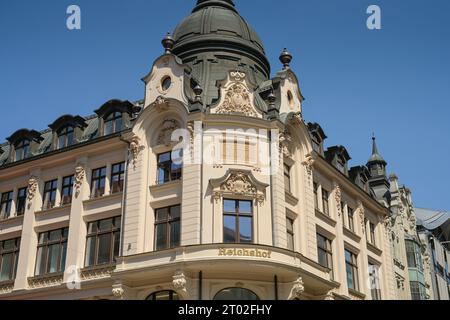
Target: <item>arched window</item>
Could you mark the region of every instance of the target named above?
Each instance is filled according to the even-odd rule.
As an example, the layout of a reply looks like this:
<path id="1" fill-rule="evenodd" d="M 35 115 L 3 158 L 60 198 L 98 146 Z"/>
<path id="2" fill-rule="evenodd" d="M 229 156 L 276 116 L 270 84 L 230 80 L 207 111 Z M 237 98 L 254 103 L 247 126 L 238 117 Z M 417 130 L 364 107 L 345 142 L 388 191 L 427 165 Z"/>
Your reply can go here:
<path id="1" fill-rule="evenodd" d="M 241 288 L 228 288 L 218 292 L 214 298 L 214 300 L 220 300 L 241 301 L 248 301 L 246 300 L 253 301 L 260 300 L 258 296 L 253 292 L 247 289 Z"/>
<path id="2" fill-rule="evenodd" d="M 105 119 L 104 124 L 104 135 L 108 135 L 116 133 L 121 131 L 122 129 L 122 113 L 118 112 L 112 112 L 112 113 L 108 115 Z"/>
<path id="3" fill-rule="evenodd" d="M 28 157 L 30 152 L 30 140 L 26 139 L 22 139 L 16 146 L 15 144 L 15 161 L 19 161 L 24 159 Z"/>
<path id="4" fill-rule="evenodd" d="M 176 292 L 167 290 L 168 291 L 162 291 L 156 292 L 147 297 L 146 301 L 147 300 L 160 301 L 176 301 L 180 300 L 178 295 Z"/>
<path id="5" fill-rule="evenodd" d="M 61 149 L 72 145 L 74 141 L 74 129 L 72 126 L 68 126 L 59 131 L 58 136 L 58 149 Z"/>

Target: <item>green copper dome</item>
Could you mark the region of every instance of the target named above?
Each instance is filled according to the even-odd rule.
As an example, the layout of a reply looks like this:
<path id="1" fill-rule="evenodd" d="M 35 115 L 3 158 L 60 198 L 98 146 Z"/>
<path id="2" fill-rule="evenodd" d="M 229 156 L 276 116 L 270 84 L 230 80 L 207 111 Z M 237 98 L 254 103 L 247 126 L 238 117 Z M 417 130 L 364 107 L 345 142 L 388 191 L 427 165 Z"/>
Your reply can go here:
<path id="1" fill-rule="evenodd" d="M 208 105 L 218 98 L 218 89 L 215 85 L 217 81 L 225 79 L 229 71 L 238 69 L 246 72 L 252 82 L 259 83 L 268 79 L 270 75 L 270 66 L 261 40 L 256 33 L 238 13 L 232 0 L 198 0 L 192 14 L 183 20 L 174 31 L 173 36 L 176 43 L 173 52 L 182 59 L 184 63 L 189 64 L 193 70 L 193 76 L 197 79 L 204 90 L 204 102 Z"/>

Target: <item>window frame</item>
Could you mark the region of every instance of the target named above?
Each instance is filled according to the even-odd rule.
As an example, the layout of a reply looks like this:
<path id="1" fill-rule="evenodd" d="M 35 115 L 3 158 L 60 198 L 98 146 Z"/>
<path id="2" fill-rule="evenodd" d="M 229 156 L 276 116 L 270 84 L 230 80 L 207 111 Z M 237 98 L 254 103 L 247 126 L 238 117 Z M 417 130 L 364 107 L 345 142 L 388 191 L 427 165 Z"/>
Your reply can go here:
<path id="1" fill-rule="evenodd" d="M 123 129 L 123 113 L 119 111 L 111 111 L 104 119 L 104 125 L 103 132 L 104 136 L 106 136 L 114 134 L 122 131 Z M 108 129 L 109 123 L 111 123 L 110 132 L 108 132 L 109 128 Z"/>
<path id="2" fill-rule="evenodd" d="M 329 203 L 329 199 L 330 195 L 329 191 L 328 191 L 322 187 L 322 213 L 328 216 L 330 216 Z"/>
<path id="3" fill-rule="evenodd" d="M 106 166 L 98 168 L 92 170 L 91 181 L 91 199 L 98 198 L 105 196 L 106 190 L 107 166 L 106 168 Z M 103 181 L 103 187 L 99 188 L 100 184 L 101 186 L 101 181 Z M 96 177 L 95 173 L 99 172 L 97 173 L 99 173 L 97 177 Z M 102 190 L 102 191 L 98 193 L 98 190 Z"/>
<path id="4" fill-rule="evenodd" d="M 14 192 L 12 191 L 8 191 L 0 194 L 0 219 L 7 219 L 11 218 L 13 206 L 12 207 L 13 203 Z"/>
<path id="5" fill-rule="evenodd" d="M 158 291 L 151 294 L 145 299 L 148 301 L 179 301 L 180 299 L 180 297 L 177 292 L 176 292 L 172 290 L 160 290 L 162 291 Z M 166 293 L 169 295 L 169 300 L 163 300 L 157 299 L 158 295 L 159 294 L 163 294 Z"/>
<path id="6" fill-rule="evenodd" d="M 19 237 L 17 238 L 9 239 L 1 241 L 0 242 L 0 283 L 4 282 L 13 281 L 14 281 L 17 274 L 17 268 L 20 251 L 21 238 Z M 12 254 L 12 258 L 13 264 L 11 267 L 9 278 L 5 280 L 1 280 L 1 277 L 3 270 L 2 271 L 4 255 Z M 11 241 L 14 241 L 14 248 L 12 249 L 4 249 L 5 242 L 6 243 Z"/>
<path id="7" fill-rule="evenodd" d="M 154 251 L 160 251 L 164 250 L 171 249 L 181 246 L 181 205 L 174 205 L 172 206 L 155 209 L 154 214 L 155 212 L 154 235 Z M 166 233 L 166 237 L 165 241 L 166 244 L 164 248 L 159 248 L 158 245 L 157 233 L 157 229 L 159 225 L 164 225 Z M 180 228 L 179 240 L 179 244 L 172 244 L 172 224 L 179 223 Z M 166 210 L 168 211 L 167 215 L 167 219 L 163 220 L 157 220 L 159 210 Z M 179 217 L 175 218 L 172 217 L 172 209 L 179 207 Z"/>
<path id="8" fill-rule="evenodd" d="M 317 243 L 318 257 L 320 256 L 319 252 L 321 252 L 326 255 L 325 256 L 327 261 L 327 265 L 323 265 L 320 261 L 320 259 L 318 259 L 318 263 L 322 266 L 328 268 L 333 271 L 333 252 L 332 243 L 334 242 L 327 237 L 320 233 L 316 233 Z M 320 244 L 319 238 L 323 238 L 323 242 L 327 245 L 323 248 Z"/>
<path id="9" fill-rule="evenodd" d="M 289 193 L 292 193 L 292 187 L 291 174 L 292 166 L 287 165 L 289 164 L 284 163 L 283 166 L 284 171 L 284 175 L 285 191 Z"/>
<path id="10" fill-rule="evenodd" d="M 67 245 L 68 243 L 69 227 L 64 228 L 42 232 L 38 234 L 38 242 L 36 254 L 35 273 L 34 271 L 35 276 L 42 276 L 60 273 L 65 272 L 67 253 Z M 53 272 L 49 272 L 49 248 L 55 245 L 59 245 L 58 262 L 57 271 Z M 41 248 L 45 248 L 45 271 L 42 273 L 38 272 L 38 268 L 42 267 L 38 264 L 39 254 Z M 54 232 L 60 232 L 60 238 L 57 240 L 50 240 L 50 234 Z M 40 243 L 41 236 L 46 235 L 45 239 L 48 239 L 44 242 Z"/>
<path id="11" fill-rule="evenodd" d="M 29 157 L 30 156 L 31 146 L 31 140 L 27 139 L 23 139 L 18 142 L 18 143 L 14 145 L 14 161 L 20 161 L 25 159 Z M 20 155 L 18 158 L 18 154 L 20 150 Z"/>
<path id="12" fill-rule="evenodd" d="M 315 207 L 316 210 L 320 210 L 319 207 L 319 193 L 318 195 L 319 188 L 319 184 L 316 182 L 314 182 L 313 185 L 313 191 L 314 195 Z"/>
<path id="13" fill-rule="evenodd" d="M 74 175 L 69 176 L 63 177 L 62 181 L 61 192 L 61 205 L 68 205 L 72 203 L 74 182 L 75 178 Z M 68 191 L 68 195 L 66 197 L 65 193 L 66 189 Z M 69 182 L 66 181 L 69 180 Z M 65 200 L 68 199 L 70 200 Z"/>
<path id="14" fill-rule="evenodd" d="M 255 233 L 254 230 L 254 209 L 253 207 L 254 203 L 252 200 L 223 198 L 223 202 L 223 243 L 246 244 L 253 244 L 255 239 L 254 238 Z M 242 242 L 240 238 L 241 238 L 240 230 L 241 222 L 240 224 L 241 217 L 246 218 L 251 218 L 251 240 L 248 242 Z M 225 238 L 225 217 L 235 217 L 235 227 L 234 234 L 235 242 L 227 242 Z M 240 212 L 240 203 L 242 202 L 250 203 L 251 213 Z M 225 201 L 230 201 L 235 203 L 235 212 L 229 212 L 225 211 Z"/>
<path id="15" fill-rule="evenodd" d="M 94 221 L 87 223 L 87 230 L 85 250 L 85 260 L 84 265 L 86 268 L 90 268 L 98 266 L 109 265 L 115 264 L 115 259 L 119 256 L 120 252 L 120 245 L 121 225 L 122 217 L 120 216 L 116 216 L 104 219 Z M 108 262 L 98 263 L 99 242 L 100 236 L 107 234 L 111 234 L 110 249 L 110 256 Z M 88 264 L 89 260 L 88 252 L 89 239 L 94 237 L 95 241 L 95 245 L 93 254 L 94 258 L 93 264 Z M 100 225 L 102 222 L 111 220 L 112 226 L 109 230 L 100 230 Z M 116 242 L 115 244 L 117 232 L 119 235 L 119 244 L 117 253 L 115 252 Z M 89 232 L 90 227 L 92 224 L 96 224 L 95 232 Z M 120 222 L 116 223 L 117 219 Z"/>
<path id="16" fill-rule="evenodd" d="M 172 156 L 172 151 L 169 151 L 157 154 L 157 185 L 161 185 L 172 182 L 182 180 L 183 172 L 183 165 L 180 166 L 179 169 L 174 170 L 173 165 L 174 167 L 174 164 Z M 162 162 L 160 161 L 161 157 L 166 155 L 169 155 L 169 160 Z M 164 173 L 165 174 L 167 173 L 167 178 L 164 174 L 164 177 L 163 182 L 160 178 L 160 173 L 162 169 Z"/>
<path id="17" fill-rule="evenodd" d="M 286 222 L 287 242 L 287 248 L 292 251 L 295 251 L 295 219 L 287 215 L 286 218 Z M 293 240 L 291 241 L 292 245 L 290 245 L 289 239 Z M 292 228 L 290 229 L 289 227 L 291 224 Z"/>
<path id="18" fill-rule="evenodd" d="M 59 131 L 57 135 L 57 149 L 61 149 L 66 148 L 74 144 L 75 134 L 75 128 L 69 125 L 64 127 L 60 130 Z M 63 144 L 61 144 L 62 140 L 63 138 Z"/>
<path id="19" fill-rule="evenodd" d="M 115 194 L 120 193 L 124 191 L 125 175 L 125 166 L 126 166 L 125 162 L 119 162 L 121 163 L 116 163 L 111 166 L 111 167 L 110 192 L 111 194 Z M 119 190 L 115 190 L 115 183 L 117 183 L 118 189 Z M 117 166 L 119 168 L 117 172 L 114 171 Z M 118 181 L 114 181 L 115 177 L 118 177 Z"/>
<path id="20" fill-rule="evenodd" d="M 28 187 L 22 187 L 24 188 L 19 188 L 17 193 L 16 200 L 16 216 L 21 216 L 25 214 L 26 209 L 26 205 L 28 193 Z M 23 195 L 21 195 L 22 193 L 23 191 Z M 23 208 L 22 210 L 22 206 L 23 204 Z"/>
<path id="21" fill-rule="evenodd" d="M 348 223 L 348 229 L 353 232 L 355 232 L 355 226 L 354 217 L 354 213 L 355 213 L 353 208 L 352 208 L 347 205 L 347 209 Z"/>
<path id="22" fill-rule="evenodd" d="M 57 206 L 56 201 L 58 186 L 58 182 L 57 178 L 52 180 L 46 181 L 44 184 L 44 188 L 42 200 L 42 210 L 49 210 L 54 208 Z M 50 200 L 53 196 L 54 197 L 54 201 L 48 201 L 47 199 L 47 195 L 50 195 Z"/>
<path id="23" fill-rule="evenodd" d="M 372 276 L 373 278 L 375 283 L 378 287 L 373 288 L 369 288 L 371 292 L 371 296 L 372 300 L 382 300 L 382 298 L 379 273 L 380 267 L 379 265 L 369 262 L 368 265 L 369 271 L 368 269 L 369 277 L 372 281 Z M 372 273 L 371 270 L 375 270 Z"/>
<path id="24" fill-rule="evenodd" d="M 345 249 L 345 256 L 346 274 L 347 286 L 350 290 L 359 291 L 359 283 L 358 262 L 358 257 L 355 253 L 348 249 Z M 349 267 L 352 275 L 353 287 L 350 287 L 349 281 Z M 350 262 L 347 258 L 347 253 L 351 254 L 350 255 Z"/>

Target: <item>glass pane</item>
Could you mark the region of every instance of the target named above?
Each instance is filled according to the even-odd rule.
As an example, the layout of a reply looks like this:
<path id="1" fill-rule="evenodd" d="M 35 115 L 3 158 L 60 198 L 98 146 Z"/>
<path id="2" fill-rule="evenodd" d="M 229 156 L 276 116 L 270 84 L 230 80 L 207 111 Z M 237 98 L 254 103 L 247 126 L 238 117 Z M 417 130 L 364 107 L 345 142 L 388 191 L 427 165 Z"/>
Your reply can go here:
<path id="1" fill-rule="evenodd" d="M 98 250 L 97 259 L 98 259 L 97 263 L 100 264 L 110 263 L 111 261 L 112 248 L 111 247 L 112 235 L 110 234 L 103 234 L 105 235 L 100 235 L 98 238 Z"/>
<path id="2" fill-rule="evenodd" d="M 250 201 L 240 201 L 239 204 L 239 212 L 242 213 L 251 214 L 252 212 L 252 202 Z"/>
<path id="3" fill-rule="evenodd" d="M 66 260 L 67 250 L 67 242 L 66 242 L 62 244 L 62 252 L 60 264 L 61 265 L 60 270 L 60 271 L 64 271 L 65 269 Z"/>
<path id="4" fill-rule="evenodd" d="M 99 222 L 99 231 L 107 231 L 112 230 L 113 226 L 113 219 L 106 219 L 108 220 L 103 220 Z"/>
<path id="5" fill-rule="evenodd" d="M 119 256 L 120 250 L 120 232 L 115 232 L 114 235 L 114 253 L 113 251 L 114 258 Z"/>
<path id="6" fill-rule="evenodd" d="M 328 265 L 327 257 L 327 253 L 324 251 L 320 249 L 318 251 L 318 261 L 320 265 L 327 267 Z"/>
<path id="7" fill-rule="evenodd" d="M 86 266 L 91 266 L 95 265 L 95 253 L 96 237 L 91 237 L 87 239 L 86 258 Z"/>
<path id="8" fill-rule="evenodd" d="M 122 119 L 121 117 L 115 120 L 115 132 L 118 132 L 122 130 Z"/>
<path id="9" fill-rule="evenodd" d="M 180 218 L 180 206 L 174 206 L 176 207 L 171 207 L 170 211 L 171 219 L 176 219 Z"/>
<path id="10" fill-rule="evenodd" d="M 167 240 L 167 229 L 166 224 L 160 224 L 155 227 L 156 231 L 155 229 L 156 236 L 155 234 L 156 244 L 156 250 L 162 250 L 167 248 L 168 247 Z"/>
<path id="11" fill-rule="evenodd" d="M 163 153 L 165 154 L 160 154 L 158 158 L 158 161 L 159 163 L 168 162 L 171 160 L 171 153 Z"/>
<path id="12" fill-rule="evenodd" d="M 61 230 L 58 230 L 50 232 L 49 240 L 52 241 L 57 241 L 61 239 Z"/>
<path id="13" fill-rule="evenodd" d="M 169 214 L 169 210 L 168 208 L 164 208 L 162 209 L 157 209 L 156 212 L 156 221 L 164 221 L 168 220 Z"/>
<path id="14" fill-rule="evenodd" d="M 225 200 L 224 203 L 224 212 L 233 213 L 237 212 L 236 211 L 236 202 L 233 200 Z"/>
<path id="15" fill-rule="evenodd" d="M 348 287 L 351 289 L 355 289 L 355 285 L 353 276 L 353 272 L 352 267 L 348 264 L 346 264 L 347 280 Z"/>
<path id="16" fill-rule="evenodd" d="M 60 244 L 55 244 L 57 245 L 53 245 L 49 246 L 48 253 L 48 258 L 47 273 L 52 273 L 57 272 L 60 270 L 58 269 L 60 250 Z"/>
<path id="17" fill-rule="evenodd" d="M 177 247 L 180 245 L 180 226 L 181 228 L 180 222 L 173 222 L 175 223 L 171 223 L 171 246 L 172 248 Z"/>
<path id="18" fill-rule="evenodd" d="M 36 269 L 35 274 L 38 276 L 44 274 L 45 274 L 46 254 L 47 248 L 45 247 L 39 247 L 38 250 L 36 264 Z"/>
<path id="19" fill-rule="evenodd" d="M 4 281 L 11 280 L 13 268 L 14 260 L 14 254 L 10 253 L 12 254 L 4 254 L 2 257 L 0 269 L 1 269 L 0 277 L 0 281 Z"/>
<path id="20" fill-rule="evenodd" d="M 9 240 L 4 242 L 3 249 L 6 251 L 10 250 L 14 250 L 16 247 L 16 240 Z"/>
<path id="21" fill-rule="evenodd" d="M 113 122 L 111 121 L 106 121 L 105 123 L 104 130 L 104 134 L 107 135 L 112 134 L 113 132 Z"/>
<path id="22" fill-rule="evenodd" d="M 88 228 L 88 232 L 89 234 L 94 233 L 98 232 L 97 231 L 97 222 L 93 222 L 95 223 L 89 223 Z"/>
<path id="23" fill-rule="evenodd" d="M 287 238 L 288 242 L 288 249 L 290 250 L 294 250 L 294 238 L 292 234 L 288 234 Z"/>
<path id="24" fill-rule="evenodd" d="M 117 228 L 121 228 L 121 218 L 120 216 L 115 218 L 114 219 L 114 227 Z"/>
<path id="25" fill-rule="evenodd" d="M 236 217 L 234 216 L 225 216 L 224 219 L 224 232 L 223 230 L 224 236 L 224 242 L 227 243 L 235 243 L 237 242 L 236 235 Z"/>
<path id="26" fill-rule="evenodd" d="M 243 243 L 251 243 L 252 241 L 252 218 L 248 217 L 240 217 L 240 226 L 239 224 L 240 230 L 240 242 Z"/>

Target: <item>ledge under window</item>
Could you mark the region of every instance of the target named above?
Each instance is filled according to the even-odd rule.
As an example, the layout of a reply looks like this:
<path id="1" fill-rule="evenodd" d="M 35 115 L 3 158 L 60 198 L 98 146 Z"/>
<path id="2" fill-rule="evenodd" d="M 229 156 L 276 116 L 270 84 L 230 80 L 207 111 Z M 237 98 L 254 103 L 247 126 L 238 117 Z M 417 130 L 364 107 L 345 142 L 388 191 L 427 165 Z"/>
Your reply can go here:
<path id="1" fill-rule="evenodd" d="M 8 281 L 4 281 L 0 282 L 0 294 L 5 293 L 11 292 L 14 289 L 14 285 L 15 281 L 13 280 L 6 280 Z"/>
<path id="2" fill-rule="evenodd" d="M 64 273 L 62 272 L 57 272 L 59 273 L 54 273 L 37 276 L 28 278 L 28 283 L 29 287 L 33 289 L 38 288 L 49 287 L 58 286 L 62 284 L 63 283 Z"/>
<path id="3" fill-rule="evenodd" d="M 316 217 L 327 223 L 332 226 L 335 227 L 337 223 L 334 219 L 327 215 L 316 209 L 315 212 Z"/>
<path id="4" fill-rule="evenodd" d="M 383 252 L 383 251 L 374 245 L 368 242 L 367 243 L 367 247 L 369 250 L 377 255 L 381 256 Z"/>
<path id="5" fill-rule="evenodd" d="M 69 204 L 62 205 L 60 206 L 56 206 L 52 208 L 47 209 L 43 209 L 34 213 L 37 215 L 44 215 L 48 214 L 62 210 L 66 209 L 71 207 L 72 204 L 71 203 Z"/>
<path id="6" fill-rule="evenodd" d="M 349 294 L 356 297 L 361 299 L 365 299 L 366 297 L 367 296 L 363 293 L 353 289 L 349 288 Z"/>
<path id="7" fill-rule="evenodd" d="M 293 206 L 296 206 L 298 204 L 299 200 L 298 198 L 294 196 L 291 192 L 287 191 L 285 193 L 285 198 L 286 202 Z"/>
<path id="8" fill-rule="evenodd" d="M 358 243 L 360 242 L 362 238 L 353 231 L 349 229 L 346 227 L 344 227 L 343 230 L 344 235 Z"/>
<path id="9" fill-rule="evenodd" d="M 91 203 L 108 199 L 112 199 L 117 197 L 118 198 L 122 196 L 123 194 L 122 190 L 121 192 L 117 192 L 112 194 L 106 194 L 102 196 L 94 197 L 83 201 L 83 203 Z"/>
<path id="10" fill-rule="evenodd" d="M 4 219 L 0 219 L 0 223 L 1 225 L 6 224 L 7 224 L 19 221 L 19 220 L 23 220 L 24 216 L 25 215 L 19 215 L 21 216 L 17 216 L 9 217 Z"/>
<path id="11" fill-rule="evenodd" d="M 164 183 L 158 184 L 153 185 L 149 187 L 150 189 L 150 191 L 157 191 L 166 189 L 170 189 L 174 187 L 178 187 L 182 185 L 182 179 L 178 179 L 180 180 L 176 180 Z"/>
<path id="12" fill-rule="evenodd" d="M 114 263 L 112 264 L 106 264 L 87 267 L 81 269 L 81 279 L 83 280 L 87 280 L 100 279 L 110 277 L 112 273 L 115 269 L 116 268 L 116 264 Z"/>

